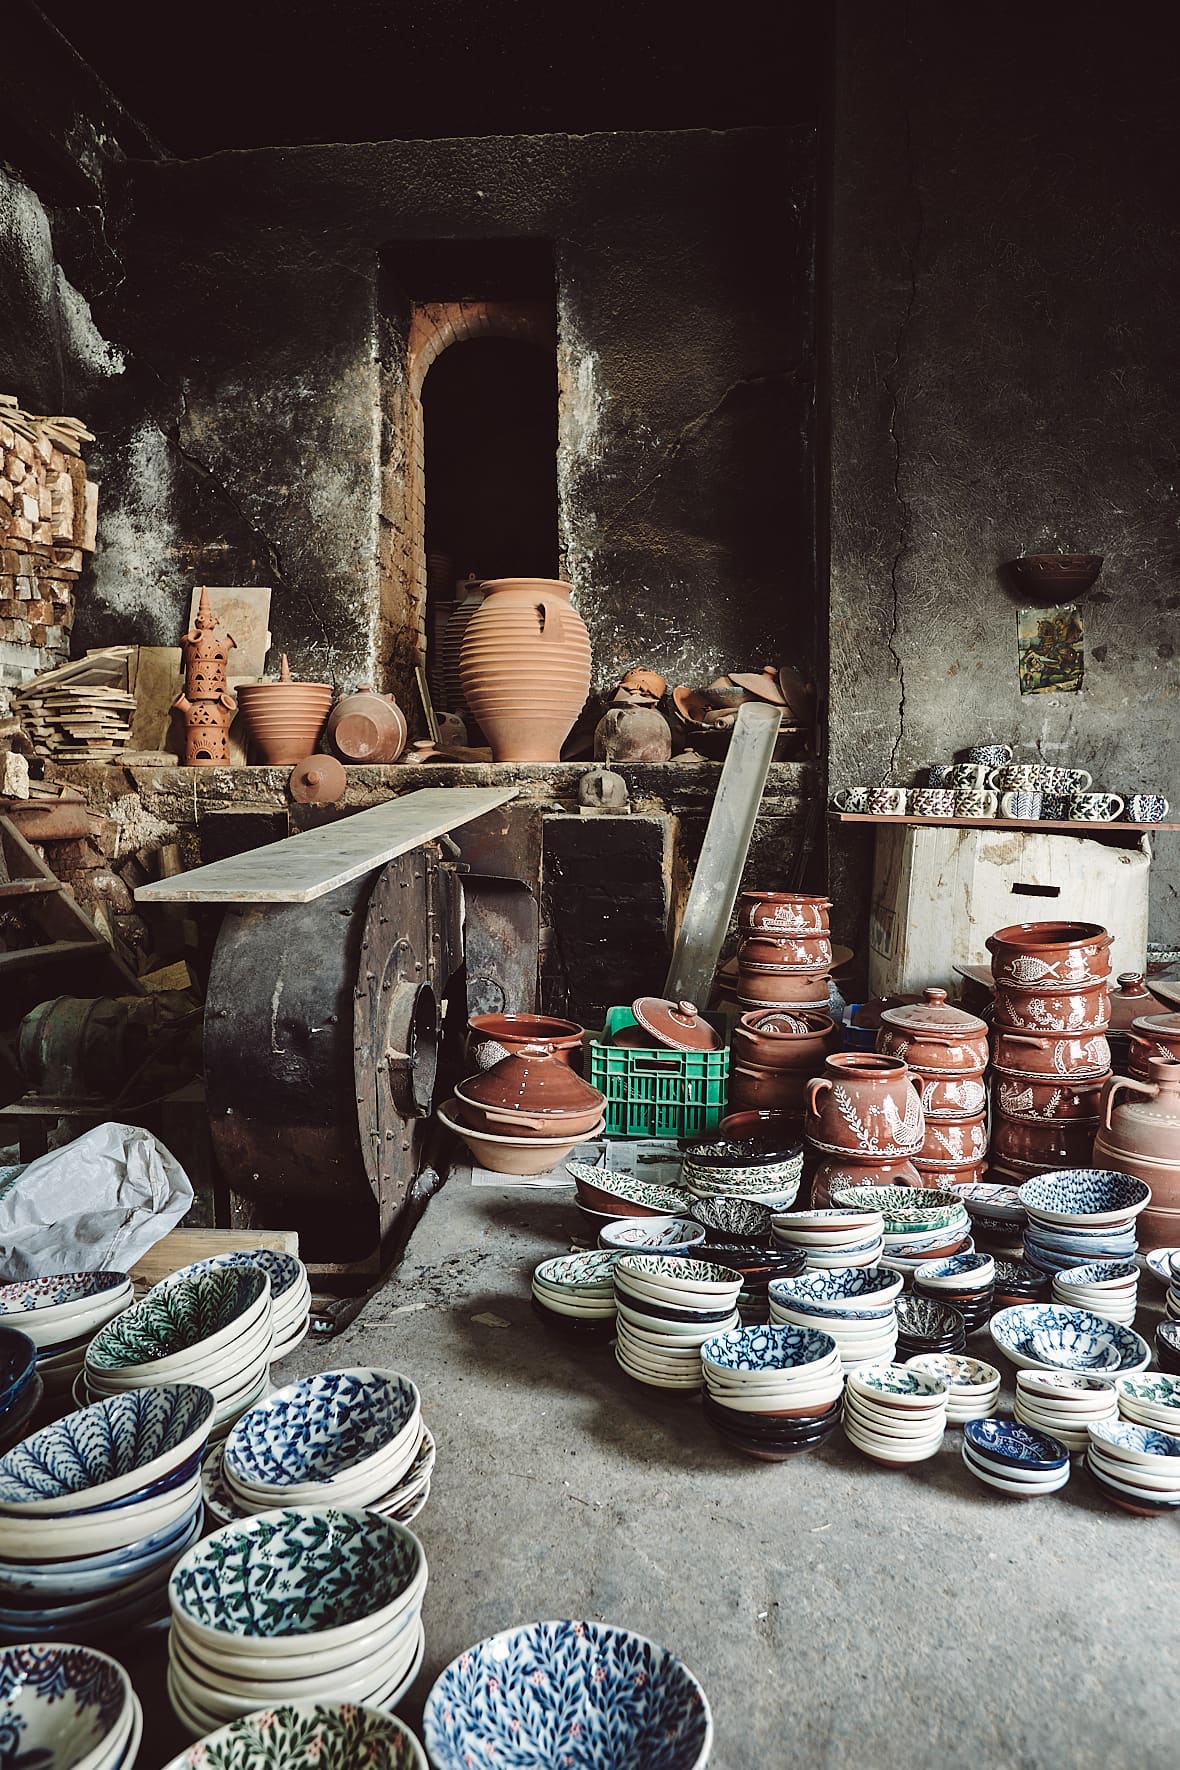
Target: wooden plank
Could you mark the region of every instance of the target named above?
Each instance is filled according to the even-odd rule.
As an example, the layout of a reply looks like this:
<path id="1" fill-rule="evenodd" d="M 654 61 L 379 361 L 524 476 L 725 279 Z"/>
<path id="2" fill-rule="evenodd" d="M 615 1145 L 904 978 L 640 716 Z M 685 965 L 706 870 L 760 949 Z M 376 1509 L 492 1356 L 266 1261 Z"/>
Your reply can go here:
<path id="1" fill-rule="evenodd" d="M 137 1283 L 150 1287 L 185 1266 L 206 1258 L 229 1252 L 262 1248 L 275 1252 L 299 1255 L 298 1232 L 281 1230 L 190 1229 L 179 1227 L 168 1233 L 131 1268 L 130 1275 Z"/>
<path id="2" fill-rule="evenodd" d="M 0 882 L 0 899 L 18 899 L 40 894 L 56 892 L 62 890 L 61 881 L 54 879 L 33 878 L 20 880 Z"/>
<path id="3" fill-rule="evenodd" d="M 518 796 L 518 786 L 498 788 L 425 788 L 264 847 L 137 888 L 136 902 L 262 904 L 307 903 Z"/>
<path id="4" fill-rule="evenodd" d="M 1009 830 L 1055 831 L 1078 832 L 1093 836 L 1107 832 L 1125 832 L 1148 833 L 1180 830 L 1180 822 L 1135 823 L 1121 820 L 1026 820 L 1003 818 L 941 818 L 904 815 L 880 815 L 843 812 L 829 812 L 829 820 L 843 824 L 930 827 L 986 828 Z"/>
<path id="5" fill-rule="evenodd" d="M 114 958 L 113 950 L 98 936 L 92 941 L 57 941 L 40 946 L 0 951 L 0 977 L 10 977 L 19 972 L 65 961 L 99 956 Z"/>

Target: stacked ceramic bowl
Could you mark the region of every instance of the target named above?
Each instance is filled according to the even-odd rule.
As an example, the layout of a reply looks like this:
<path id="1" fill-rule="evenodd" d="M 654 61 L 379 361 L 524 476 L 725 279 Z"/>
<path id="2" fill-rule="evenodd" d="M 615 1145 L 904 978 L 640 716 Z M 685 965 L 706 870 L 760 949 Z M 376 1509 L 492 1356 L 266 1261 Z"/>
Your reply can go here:
<path id="1" fill-rule="evenodd" d="M 948 1260 L 922 1262 L 914 1274 L 915 1293 L 950 1306 L 962 1316 L 966 1331 L 970 1333 L 983 1326 L 991 1314 L 995 1275 L 995 1261 L 990 1255 L 978 1251 L 954 1256 Z"/>
<path id="2" fill-rule="evenodd" d="M 1151 1190 L 1143 1180 L 1110 1170 L 1073 1169 L 1046 1173 L 1021 1185 L 1019 1196 L 1029 1218 L 1024 1240 L 1025 1260 L 1050 1274 L 1081 1264 L 1132 1258 L 1137 1246 L 1135 1219 L 1151 1199 Z"/>
<path id="3" fill-rule="evenodd" d="M 252 1264 L 209 1271 L 170 1285 L 159 1286 L 100 1331 L 87 1347 L 81 1384 L 90 1400 L 164 1382 L 198 1383 L 213 1393 L 215 1405 L 210 1436 L 220 1436 L 259 1399 L 268 1384 L 272 1342 L 270 1282 L 262 1268 Z M 75 1398 L 84 1399 L 76 1386 Z"/>
<path id="4" fill-rule="evenodd" d="M 757 1459 L 777 1461 L 812 1448 L 825 1441 L 840 1425 L 843 1375 L 835 1342 L 830 1335 L 814 1329 L 770 1325 L 735 1329 L 705 1341 L 700 1352 L 705 1383 L 704 1412 L 723 1442 Z"/>
<path id="5" fill-rule="evenodd" d="M 910 1275 L 923 1260 L 944 1259 L 972 1249 L 969 1217 L 961 1200 L 955 1194 L 932 1189 L 918 1189 L 902 1186 L 834 1188 L 831 1204 L 859 1212 L 877 1212 L 884 1218 L 882 1263 Z"/>
<path id="6" fill-rule="evenodd" d="M 770 1316 L 772 1323 L 818 1330 L 834 1339 L 842 1367 L 846 1370 L 869 1364 L 891 1363 L 897 1342 L 896 1302 L 903 1282 L 899 1276 L 880 1268 L 850 1268 L 808 1272 L 794 1278 L 775 1281 L 769 1287 Z"/>
<path id="7" fill-rule="evenodd" d="M 37 1348 L 26 1333 L 6 1327 L 0 1327 L 0 1452 L 6 1450 L 22 1436 L 43 1395 L 44 1384 L 37 1372 Z"/>
<path id="8" fill-rule="evenodd" d="M 1180 1253 L 1173 1251 L 1169 1257 L 1169 1283 L 1165 1301 L 1166 1313 L 1174 1320 L 1180 1321 Z"/>
<path id="9" fill-rule="evenodd" d="M 806 1263 L 802 1250 L 778 1244 L 771 1236 L 772 1211 L 757 1201 L 725 1195 L 718 1195 L 693 1201 L 692 1214 L 705 1230 L 707 1243 L 701 1250 L 701 1257 L 728 1267 L 742 1278 L 741 1302 L 753 1305 L 762 1302 L 772 1281 L 801 1273 Z"/>
<path id="10" fill-rule="evenodd" d="M 1014 1416 L 1021 1423 L 1049 1432 L 1075 1453 L 1085 1450 L 1088 1442 L 1087 1428 L 1090 1422 L 1118 1417 L 1117 1399 L 1113 1387 L 1102 1379 L 1077 1372 L 1022 1369 L 1017 1372 Z"/>
<path id="11" fill-rule="evenodd" d="M 1090 1426 L 1086 1466 L 1093 1481 L 1109 1499 L 1127 1511 L 1146 1516 L 1172 1515 L 1180 1511 L 1180 1437 L 1140 1424 L 1120 1420 L 1099 1422 Z"/>
<path id="12" fill-rule="evenodd" d="M 1104 1318 L 1132 1326 L 1136 1316 L 1139 1269 L 1134 1260 L 1100 1262 L 1064 1269 L 1055 1273 L 1052 1279 L 1052 1300 L 1065 1306 L 1087 1309 Z"/>
<path id="13" fill-rule="evenodd" d="M 420 1613 L 428 1577 L 421 1543 L 408 1529 L 371 1511 L 337 1508 L 286 1509 L 266 1512 L 220 1529 L 190 1550 L 171 1575 L 168 1692 L 177 1717 L 195 1737 L 268 1705 L 311 1698 L 392 1709 L 412 1684 L 425 1650 Z"/>
<path id="14" fill-rule="evenodd" d="M 1068 1449 L 1060 1440 L 1035 1428 L 1010 1419 L 993 1418 L 966 1423 L 964 1428 L 962 1458 L 972 1476 L 990 1489 L 1017 1498 L 1037 1497 L 1058 1491 L 1067 1484 L 1071 1471 Z"/>
<path id="15" fill-rule="evenodd" d="M 907 1367 L 937 1378 L 944 1382 L 948 1392 L 946 1423 L 953 1425 L 990 1417 L 998 1405 L 1001 1377 L 997 1369 L 986 1362 L 959 1354 L 919 1354 L 906 1360 Z"/>
<path id="16" fill-rule="evenodd" d="M 290 1354 L 306 1337 L 310 1323 L 311 1289 L 306 1266 L 297 1256 L 265 1249 L 233 1250 L 187 1266 L 161 1282 L 161 1288 L 214 1271 L 255 1266 L 265 1272 L 270 1282 L 273 1338 L 271 1362 L 276 1363 Z"/>
<path id="17" fill-rule="evenodd" d="M 1054 1369 L 1086 1372 L 1112 1381 L 1116 1376 L 1146 1369 L 1151 1359 L 1148 1344 L 1132 1329 L 1085 1311 L 1047 1304 L 1012 1307 L 998 1312 L 987 1325 L 995 1346 L 1019 1369 Z"/>
<path id="18" fill-rule="evenodd" d="M 803 1152 L 801 1144 L 778 1145 L 775 1139 L 765 1140 L 727 1137 L 719 1133 L 682 1143 L 684 1154 L 681 1183 L 694 1200 L 723 1196 L 757 1202 L 778 1211 L 787 1211 L 797 1197 L 803 1168 Z"/>
<path id="19" fill-rule="evenodd" d="M 362 1765 L 368 1770 L 430 1770 L 424 1753 L 414 1734 L 397 1717 L 363 1705 L 307 1701 L 278 1704 L 248 1715 L 209 1734 L 171 1761 L 165 1770 L 309 1770 L 353 1770 Z"/>
<path id="20" fill-rule="evenodd" d="M 687 1217 L 691 1203 L 687 1192 L 638 1180 L 626 1173 L 616 1172 L 608 1167 L 578 1160 L 571 1160 L 565 1165 L 575 1181 L 577 1205 L 586 1215 L 602 1223 L 643 1216 L 654 1218 Z"/>
<path id="21" fill-rule="evenodd" d="M 83 1646 L 36 1643 L 9 1647 L 0 1652 L 0 1736 L 5 1766 L 49 1770 L 134 1770 L 143 1732 L 143 1711 L 124 1669 L 107 1655 Z"/>
<path id="22" fill-rule="evenodd" d="M 858 1212 L 837 1208 L 775 1214 L 772 1218 L 774 1240 L 784 1246 L 802 1249 L 809 1269 L 847 1268 L 877 1265 L 883 1250 L 884 1219 L 879 1212 Z"/>
<path id="23" fill-rule="evenodd" d="M 1051 1284 L 1049 1276 L 1036 1267 L 1020 1261 L 996 1260 L 996 1266 L 993 1300 L 993 1310 L 1049 1300 Z"/>
<path id="24" fill-rule="evenodd" d="M 0 1285 L 0 1321 L 27 1334 L 37 1348 L 37 1372 L 48 1395 L 68 1393 L 82 1368 L 88 1343 L 103 1326 L 128 1308 L 133 1300 L 133 1283 L 125 1272 L 106 1271 L 93 1273 L 79 1272 Z"/>
<path id="25" fill-rule="evenodd" d="M 161 1385 L 110 1398 L 44 1427 L 0 1459 L 0 1637 L 51 1640 L 108 1639 L 161 1618 L 167 1581 L 173 1565 L 198 1535 L 201 1525 L 200 1465 L 213 1412 L 212 1396 L 197 1385 Z"/>
<path id="26" fill-rule="evenodd" d="M 598 1237 L 600 1248 L 614 1252 L 648 1252 L 668 1254 L 690 1253 L 699 1248 L 705 1239 L 704 1227 L 686 1216 L 644 1216 L 619 1218 L 603 1224 Z"/>
<path id="27" fill-rule="evenodd" d="M 1180 1322 L 1173 1320 L 1164 1320 L 1157 1325 L 1154 1338 L 1157 1361 L 1161 1370 L 1170 1374 L 1180 1375 Z"/>
<path id="28" fill-rule="evenodd" d="M 702 1385 L 700 1347 L 705 1341 L 740 1324 L 736 1306 L 742 1280 L 726 1267 L 687 1257 L 624 1254 L 616 1260 L 614 1270 L 617 1310 L 616 1360 L 625 1372 L 639 1381 L 657 1388 L 695 1390 Z"/>
<path id="29" fill-rule="evenodd" d="M 534 1270 L 532 1281 L 533 1305 L 539 1316 L 549 1324 L 571 1332 L 602 1336 L 613 1330 L 616 1314 L 613 1268 L 617 1251 L 602 1249 L 592 1252 L 572 1254 L 542 1261 Z"/>
<path id="30" fill-rule="evenodd" d="M 924 1353 L 963 1353 L 966 1345 L 966 1327 L 963 1316 L 953 1306 L 922 1295 L 913 1294 L 899 1297 L 895 1306 L 898 1326 L 897 1357 L 902 1360 Z"/>
<path id="31" fill-rule="evenodd" d="M 974 1238 L 993 1253 L 1018 1255 L 1022 1247 L 1024 1230 L 1027 1224 L 1027 1213 L 1019 1201 L 1019 1187 L 990 1181 L 951 1182 L 945 1188 L 961 1197 L 970 1218 Z"/>
<path id="32" fill-rule="evenodd" d="M 851 1444 L 873 1459 L 886 1464 L 911 1464 L 933 1457 L 941 1446 L 947 1420 L 948 1390 L 941 1378 L 895 1364 L 883 1368 L 848 1372 L 846 1381 L 843 1429 Z"/>
<path id="33" fill-rule="evenodd" d="M 1138 1376 L 1117 1378 L 1114 1386 L 1119 1415 L 1129 1422 L 1146 1425 L 1173 1435 L 1180 1435 L 1180 1379 L 1162 1372 L 1149 1372 Z"/>

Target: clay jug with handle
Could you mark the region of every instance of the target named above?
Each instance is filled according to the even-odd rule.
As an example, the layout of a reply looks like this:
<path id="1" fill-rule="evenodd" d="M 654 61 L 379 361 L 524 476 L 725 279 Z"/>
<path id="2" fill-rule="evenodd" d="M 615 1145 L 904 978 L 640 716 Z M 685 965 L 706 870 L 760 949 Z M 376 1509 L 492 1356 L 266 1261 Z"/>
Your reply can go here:
<path id="1" fill-rule="evenodd" d="M 484 601 L 469 622 L 462 639 L 460 677 L 464 700 L 490 743 L 495 761 L 555 761 L 589 693 L 591 650 L 586 627 L 570 603 L 571 587 L 561 581 L 540 579 L 500 579 L 484 583 Z"/>
<path id="2" fill-rule="evenodd" d="M 1149 1081 L 1113 1076 L 1106 1093 L 1101 1122 L 1092 1150 L 1094 1165 L 1133 1175 L 1149 1184 L 1153 1196 L 1137 1221 L 1141 1248 L 1180 1245 L 1180 1064 L 1157 1057 L 1148 1060 Z"/>
<path id="3" fill-rule="evenodd" d="M 918 1080 L 904 1062 L 876 1054 L 843 1052 L 827 1057 L 823 1074 L 807 1083 L 804 1133 L 810 1146 L 825 1153 L 873 1163 L 912 1157 L 922 1150 L 925 1130 L 924 1112 L 915 1088 Z"/>
<path id="4" fill-rule="evenodd" d="M 337 752 L 344 760 L 356 763 L 391 764 L 403 753 L 407 739 L 407 722 L 398 704 L 392 697 L 377 694 L 370 685 L 362 684 L 351 694 L 342 697 L 333 709 L 328 722 L 327 735 Z"/>

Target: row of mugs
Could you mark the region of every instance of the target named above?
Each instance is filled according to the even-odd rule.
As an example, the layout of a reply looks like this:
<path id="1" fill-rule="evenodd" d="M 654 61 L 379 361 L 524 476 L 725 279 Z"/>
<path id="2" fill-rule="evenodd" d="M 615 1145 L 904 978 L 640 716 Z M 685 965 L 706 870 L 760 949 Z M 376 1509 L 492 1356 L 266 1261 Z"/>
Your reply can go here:
<path id="1" fill-rule="evenodd" d="M 979 761 L 931 765 L 927 771 L 929 786 L 964 791 L 992 790 L 998 792 L 1037 790 L 1066 794 L 1087 792 L 1092 786 L 1092 775 L 1084 769 L 1069 769 L 1041 763 L 997 765 Z"/>
<path id="2" fill-rule="evenodd" d="M 990 789 L 955 789 L 948 787 L 926 787 L 861 786 L 839 790 L 832 800 L 837 810 L 881 816 L 896 816 L 1005 818 L 1026 821 L 1038 820 L 1111 822 L 1125 813 L 1131 822 L 1158 822 L 1167 814 L 1168 802 L 1157 795 L 1131 795 L 1127 800 L 1110 793 L 1074 792 L 1067 795 L 1024 789 L 1000 793 Z"/>

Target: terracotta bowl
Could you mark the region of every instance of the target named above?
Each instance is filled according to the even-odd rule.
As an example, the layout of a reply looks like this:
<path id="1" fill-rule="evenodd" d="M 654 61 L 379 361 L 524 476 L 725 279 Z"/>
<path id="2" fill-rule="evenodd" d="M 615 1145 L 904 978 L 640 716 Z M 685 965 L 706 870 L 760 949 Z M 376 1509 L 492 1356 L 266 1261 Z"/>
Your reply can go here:
<path id="1" fill-rule="evenodd" d="M 1090 986 L 1109 977 L 1111 937 L 1100 925 L 1086 922 L 1055 921 L 1009 925 L 987 938 L 985 944 L 992 957 L 992 972 L 996 983 L 1049 993 Z"/>
<path id="2" fill-rule="evenodd" d="M 991 1147 L 993 1159 L 1037 1164 L 1050 1168 L 1068 1168 L 1090 1163 L 1098 1119 L 1031 1122 L 1009 1118 L 998 1112 L 993 1120 Z"/>
<path id="3" fill-rule="evenodd" d="M 995 1109 L 1010 1118 L 1036 1121 L 1085 1119 L 1092 1122 L 1099 1114 L 1105 1079 L 1100 1077 L 1085 1081 L 1073 1081 L 1068 1078 L 1034 1081 L 1023 1075 L 1014 1075 L 997 1067 L 993 1071 L 992 1093 Z"/>
<path id="4" fill-rule="evenodd" d="M 493 1172 L 521 1175 L 543 1174 L 559 1166 L 579 1144 L 600 1133 L 605 1120 L 601 1120 L 588 1136 L 564 1136 L 546 1139 L 503 1136 L 480 1132 L 462 1123 L 456 1115 L 456 1102 L 452 1100 L 437 1109 L 437 1117 L 442 1124 L 465 1142 L 477 1164 Z"/>
<path id="5" fill-rule="evenodd" d="M 747 1011 L 733 1029 L 732 1050 L 735 1061 L 773 1070 L 802 1070 L 808 1074 L 818 1072 L 827 1053 L 835 1046 L 837 1035 L 830 1014 L 813 1012 L 793 1015 L 772 1011 Z"/>
<path id="6" fill-rule="evenodd" d="M 827 935 L 784 935 L 755 932 L 747 935 L 739 945 L 737 957 L 741 969 L 768 968 L 772 970 L 813 975 L 830 970 L 833 958 L 831 941 Z"/>
<path id="7" fill-rule="evenodd" d="M 738 911 L 739 926 L 744 930 L 779 934 L 828 934 L 831 900 L 816 894 L 747 891 L 740 895 Z"/>
<path id="8" fill-rule="evenodd" d="M 1111 1069 L 1111 1055 L 1108 1041 L 1101 1033 L 1066 1037 L 1043 1034 L 1013 1033 L 997 1028 L 993 1059 L 996 1069 L 1013 1076 L 1024 1076 L 1038 1081 L 1041 1077 L 1077 1083 L 1089 1079 L 1104 1079 Z"/>
<path id="9" fill-rule="evenodd" d="M 994 999 L 994 1024 L 997 1030 L 1064 1036 L 1076 1036 L 1091 1032 L 1104 1032 L 1109 1022 L 1110 1012 L 1108 991 L 1103 983 L 1091 987 L 1053 994 L 1042 991 L 997 984 Z"/>
<path id="10" fill-rule="evenodd" d="M 575 1067 L 575 1056 L 581 1051 L 583 1030 L 577 1023 L 553 1017 L 529 1014 L 483 1014 L 469 1018 L 468 1053 L 482 1070 L 511 1052 L 519 1051 L 523 1045 L 540 1043 L 548 1046 L 563 1063 Z"/>

